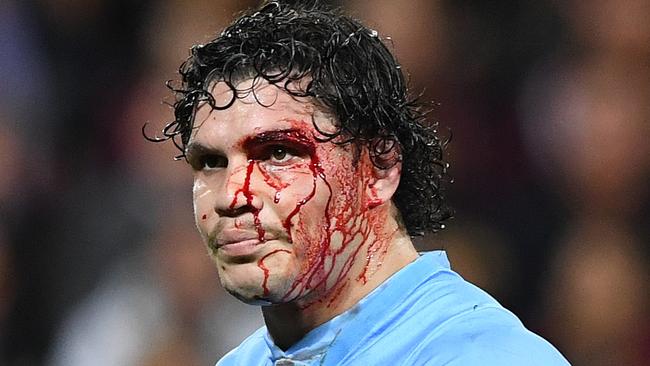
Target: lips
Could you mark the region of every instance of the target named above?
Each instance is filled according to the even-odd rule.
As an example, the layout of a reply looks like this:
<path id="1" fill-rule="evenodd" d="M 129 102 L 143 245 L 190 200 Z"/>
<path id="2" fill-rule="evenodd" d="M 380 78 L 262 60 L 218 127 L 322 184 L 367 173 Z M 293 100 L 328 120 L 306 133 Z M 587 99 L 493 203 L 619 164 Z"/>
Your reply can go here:
<path id="1" fill-rule="evenodd" d="M 260 245 L 264 244 L 270 239 L 266 238 L 260 240 L 257 232 L 238 230 L 222 230 L 215 238 L 213 247 L 222 253 L 232 257 L 247 256 L 255 253 Z"/>

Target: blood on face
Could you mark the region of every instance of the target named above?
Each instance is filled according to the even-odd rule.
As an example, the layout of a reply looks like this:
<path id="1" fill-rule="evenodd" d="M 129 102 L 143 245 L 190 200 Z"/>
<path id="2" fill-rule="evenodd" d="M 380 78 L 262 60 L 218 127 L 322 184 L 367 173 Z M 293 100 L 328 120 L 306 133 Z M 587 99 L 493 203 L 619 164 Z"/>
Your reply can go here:
<path id="1" fill-rule="evenodd" d="M 388 240 L 382 233 L 386 223 L 385 210 L 377 210 L 376 191 L 372 188 L 374 167 L 366 150 L 351 144 L 340 145 L 333 142 L 322 142 L 319 132 L 335 125 L 332 118 L 317 111 L 313 104 L 296 100 L 272 87 L 258 88 L 257 98 L 273 101 L 272 107 L 261 105 L 253 98 L 237 100 L 233 106 L 225 110 L 199 109 L 198 126 L 188 146 L 188 160 L 196 172 L 194 196 L 197 225 L 217 264 L 225 288 L 245 301 L 281 303 L 305 299 L 302 303 L 320 299 L 328 303 L 342 293 L 346 283 L 365 283 L 373 270 L 365 270 L 372 258 L 380 257 Z M 255 242 L 245 257 L 223 245 L 217 245 L 216 238 L 226 232 L 249 239 L 254 234 Z M 225 87 L 217 85 L 212 92 L 217 98 Z"/>
<path id="2" fill-rule="evenodd" d="M 250 189 L 252 175 L 256 169 L 264 182 L 274 192 L 273 202 L 277 204 L 281 200 L 283 190 L 290 186 L 291 182 L 280 178 L 264 163 L 271 153 L 276 152 L 308 156 L 306 167 L 311 173 L 311 189 L 307 195 L 297 200 L 293 208 L 281 222 L 289 242 L 294 243 L 294 236 L 301 241 L 300 247 L 306 259 L 300 273 L 282 297 L 283 302 L 302 297 L 308 291 L 316 290 L 339 294 L 360 251 L 364 248 L 367 254 L 364 269 L 356 279 L 366 283 L 367 268 L 372 256 L 383 254 L 385 238 L 378 234 L 381 230 L 382 221 L 372 215 L 373 198 L 364 200 L 363 186 L 368 185 L 372 193 L 372 164 L 363 157 L 356 161 L 351 153 L 344 158 L 338 149 L 316 149 L 318 142 L 312 137 L 308 137 L 311 132 L 295 129 L 265 132 L 241 141 L 243 150 L 250 152 L 244 182 L 231 201 L 231 209 L 237 204 L 240 193 L 245 198 L 247 205 L 252 206 L 253 194 Z M 319 180 L 326 187 L 328 196 L 322 215 L 321 235 L 305 232 L 313 229 L 301 225 L 301 209 L 315 197 Z M 265 264 L 266 259 L 278 253 L 292 254 L 288 249 L 275 249 L 266 254 L 257 261 L 257 265 L 263 273 L 262 296 L 269 296 L 268 282 L 271 271 Z M 259 216 L 259 210 L 251 209 L 259 241 L 264 241 L 265 231 Z M 327 169 L 334 176 L 328 177 L 324 164 L 331 168 L 335 164 L 340 165 L 335 169 Z M 305 126 L 305 121 L 293 121 L 295 126 Z M 336 187 L 337 197 L 333 197 L 333 183 Z M 373 232 L 372 243 L 367 243 Z"/>

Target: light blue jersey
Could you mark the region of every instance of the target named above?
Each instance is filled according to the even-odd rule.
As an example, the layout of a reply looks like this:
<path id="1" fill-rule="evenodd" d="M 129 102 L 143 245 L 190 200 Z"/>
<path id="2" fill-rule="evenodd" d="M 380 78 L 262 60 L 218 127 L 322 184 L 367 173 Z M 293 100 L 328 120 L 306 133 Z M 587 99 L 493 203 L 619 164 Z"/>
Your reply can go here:
<path id="1" fill-rule="evenodd" d="M 308 333 L 304 338 L 284 352 L 275 345 L 264 326 L 218 362 L 217 366 L 308 365 L 426 365 L 465 366 L 470 365 L 493 366 L 512 365 L 543 366 L 569 365 L 565 358 L 548 342 L 526 329 L 516 316 L 504 308 L 488 294 L 463 279 L 451 270 L 445 251 L 428 252 L 395 274 L 352 308 Z"/>

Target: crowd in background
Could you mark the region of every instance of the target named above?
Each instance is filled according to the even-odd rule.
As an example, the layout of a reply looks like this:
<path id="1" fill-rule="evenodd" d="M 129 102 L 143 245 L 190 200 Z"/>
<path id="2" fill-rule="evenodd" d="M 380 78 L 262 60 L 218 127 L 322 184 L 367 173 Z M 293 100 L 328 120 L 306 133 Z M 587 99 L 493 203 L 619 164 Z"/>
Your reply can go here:
<path id="1" fill-rule="evenodd" d="M 217 275 L 192 223 L 190 168 L 172 158 L 178 153 L 171 144 L 150 144 L 141 137 L 143 124 L 152 135 L 173 118 L 169 104 L 175 100 L 163 82 L 174 78 L 191 45 L 212 39 L 239 11 L 257 3 L 252 0 L 29 0 L 0 1 L 0 365 L 19 365 L 209 365 L 263 323 L 258 309 L 238 303 L 219 288 Z M 454 182 L 445 191 L 456 213 L 443 232 L 417 239 L 420 250 L 447 249 L 454 269 L 491 293 L 530 328 L 551 341 L 575 365 L 646 365 L 650 355 L 650 150 L 650 0 L 594 1 L 351 0 L 334 2 L 388 39 L 409 79 L 412 92 L 433 103 L 431 118 L 445 136 L 453 136 L 447 154 Z"/>

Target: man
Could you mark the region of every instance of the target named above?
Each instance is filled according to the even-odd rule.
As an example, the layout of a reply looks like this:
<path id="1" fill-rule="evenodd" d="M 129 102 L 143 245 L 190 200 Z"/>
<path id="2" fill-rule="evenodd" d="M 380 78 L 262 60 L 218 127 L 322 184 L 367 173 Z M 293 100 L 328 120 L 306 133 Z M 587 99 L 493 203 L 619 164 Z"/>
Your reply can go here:
<path id="1" fill-rule="evenodd" d="M 164 131 L 166 139 L 172 139 L 194 170 L 194 207 L 197 226 L 218 268 L 222 286 L 245 303 L 260 305 L 266 324 L 217 363 L 221 365 L 562 365 L 568 364 L 550 344 L 525 329 L 518 319 L 483 291 L 466 282 L 450 269 L 444 252 L 417 254 L 409 235 L 438 230 L 449 215 L 440 195 L 440 184 L 446 171 L 441 142 L 433 129 L 425 127 L 419 106 L 408 98 L 403 76 L 393 57 L 374 32 L 355 21 L 315 4 L 289 5 L 282 2 L 266 2 L 259 9 L 241 16 L 213 42 L 193 47 L 191 56 L 181 67 L 183 86 L 176 89 L 175 119 Z"/>

